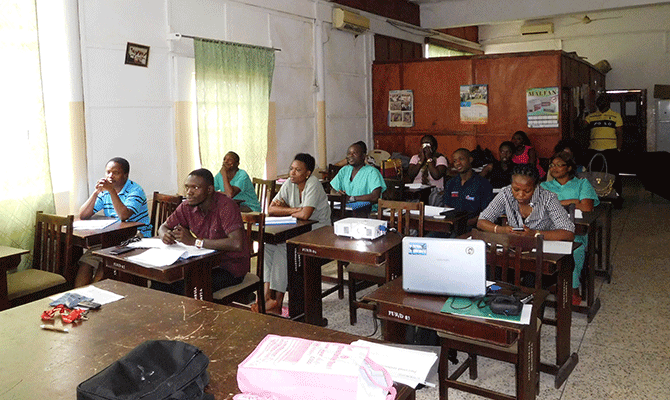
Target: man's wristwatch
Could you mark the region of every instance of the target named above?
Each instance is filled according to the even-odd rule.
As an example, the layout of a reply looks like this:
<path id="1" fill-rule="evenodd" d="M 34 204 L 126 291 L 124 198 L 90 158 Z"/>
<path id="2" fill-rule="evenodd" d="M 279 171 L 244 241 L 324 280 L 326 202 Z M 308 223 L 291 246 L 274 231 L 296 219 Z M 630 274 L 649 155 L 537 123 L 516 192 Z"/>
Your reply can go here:
<path id="1" fill-rule="evenodd" d="M 203 248 L 204 244 L 204 239 L 197 239 L 196 237 L 195 246 L 196 248 L 201 249 Z"/>

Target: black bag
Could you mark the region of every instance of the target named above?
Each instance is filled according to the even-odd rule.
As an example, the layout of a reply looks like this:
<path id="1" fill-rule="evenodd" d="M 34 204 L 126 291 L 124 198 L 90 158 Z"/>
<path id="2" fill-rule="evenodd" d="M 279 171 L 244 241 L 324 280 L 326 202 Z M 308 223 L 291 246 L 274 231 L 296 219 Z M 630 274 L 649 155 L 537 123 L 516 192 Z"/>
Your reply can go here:
<path id="1" fill-rule="evenodd" d="M 77 390 L 77 400 L 128 400 L 132 399 L 153 400 L 166 400 L 170 399 L 187 400 L 213 400 L 213 395 L 204 393 L 204 389 L 210 380 L 206 370 L 209 363 L 209 358 L 196 347 L 180 341 L 155 340 L 142 343 L 126 355 L 95 375 L 78 385 Z"/>

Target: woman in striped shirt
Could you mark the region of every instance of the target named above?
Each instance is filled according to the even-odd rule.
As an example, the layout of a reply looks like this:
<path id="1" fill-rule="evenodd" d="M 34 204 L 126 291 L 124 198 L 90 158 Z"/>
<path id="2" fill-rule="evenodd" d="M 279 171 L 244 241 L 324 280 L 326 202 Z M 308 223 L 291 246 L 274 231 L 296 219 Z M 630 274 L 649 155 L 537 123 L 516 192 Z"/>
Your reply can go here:
<path id="1" fill-rule="evenodd" d="M 507 233 L 531 236 L 543 235 L 545 240 L 556 240 L 573 241 L 575 227 L 567 212 L 558 200 L 557 195 L 539 186 L 539 175 L 537 169 L 532 164 L 518 164 L 513 167 L 511 185 L 507 186 L 500 191 L 485 210 L 480 213 L 477 228 L 484 231 L 499 233 Z M 507 216 L 508 226 L 497 225 L 496 221 L 503 215 Z M 514 230 L 520 228 L 524 230 Z"/>

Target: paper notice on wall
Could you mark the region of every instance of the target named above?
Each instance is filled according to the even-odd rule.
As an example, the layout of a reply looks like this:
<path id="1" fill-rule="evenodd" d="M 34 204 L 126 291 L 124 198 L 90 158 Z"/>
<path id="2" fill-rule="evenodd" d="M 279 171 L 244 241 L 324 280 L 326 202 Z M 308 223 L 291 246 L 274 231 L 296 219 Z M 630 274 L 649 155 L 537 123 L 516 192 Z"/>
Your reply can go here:
<path id="1" fill-rule="evenodd" d="M 559 112 L 559 87 L 549 87 L 547 88 L 535 88 L 527 89 L 526 98 L 527 96 L 527 119 L 529 128 L 555 128 L 559 126 L 558 118 Z"/>

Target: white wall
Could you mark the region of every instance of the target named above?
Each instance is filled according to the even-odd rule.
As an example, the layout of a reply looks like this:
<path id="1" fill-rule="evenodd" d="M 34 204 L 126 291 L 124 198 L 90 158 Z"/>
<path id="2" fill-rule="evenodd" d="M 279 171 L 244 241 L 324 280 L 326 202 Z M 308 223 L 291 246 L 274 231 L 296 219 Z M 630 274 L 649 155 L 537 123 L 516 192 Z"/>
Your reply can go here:
<path id="1" fill-rule="evenodd" d="M 359 36 L 332 30 L 330 20 L 333 4 L 323 0 L 145 0 L 138 2 L 99 0 L 79 1 L 79 9 L 89 177 L 90 186 L 102 175 L 105 163 L 112 156 L 124 156 L 131 162 L 131 178 L 141 184 L 148 194 L 154 191 L 175 192 L 177 188 L 174 113 L 174 102 L 194 101 L 192 82 L 194 69 L 192 39 L 168 40 L 168 33 L 175 32 L 187 35 L 278 48 L 271 98 L 276 107 L 277 173 L 285 172 L 296 152 L 310 152 L 320 165 L 342 159 L 349 143 L 362 139 L 371 144 L 371 69 L 373 46 L 371 33 Z M 151 46 L 148 68 L 124 65 L 126 41 Z M 420 42 L 422 38 L 392 28 L 383 18 L 365 14 L 372 19 L 371 24 L 375 32 Z M 326 114 L 326 141 L 320 144 L 317 132 L 317 104 L 325 100 Z M 319 151 L 324 145 L 328 160 L 320 160 Z"/>
<path id="2" fill-rule="evenodd" d="M 480 39 L 487 54 L 506 52 L 537 50 L 562 50 L 568 52 L 575 52 L 592 64 L 604 59 L 611 63 L 612 69 L 606 76 L 606 89 L 647 89 L 648 125 L 647 143 L 649 150 L 655 150 L 654 119 L 656 103 L 653 98 L 653 89 L 655 84 L 670 84 L 670 5 L 666 4 L 597 13 L 588 13 L 593 22 L 584 25 L 575 17 L 551 18 L 555 28 L 554 34 L 521 37 L 519 33 L 520 22 L 483 26 L 479 29 Z"/>

